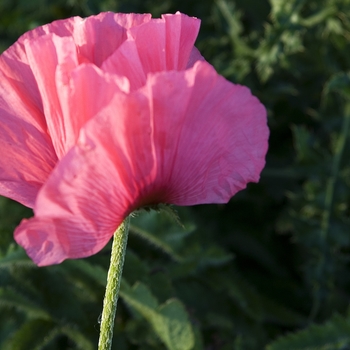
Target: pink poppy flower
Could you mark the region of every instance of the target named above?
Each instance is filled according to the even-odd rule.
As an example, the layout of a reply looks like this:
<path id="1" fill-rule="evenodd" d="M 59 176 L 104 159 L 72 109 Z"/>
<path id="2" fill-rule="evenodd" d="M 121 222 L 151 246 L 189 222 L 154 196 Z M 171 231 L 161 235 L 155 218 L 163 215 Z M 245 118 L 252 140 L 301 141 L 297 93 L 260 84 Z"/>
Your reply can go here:
<path id="1" fill-rule="evenodd" d="M 65 259 L 89 256 L 101 250 L 127 215 L 139 207 L 161 203 L 189 205 L 207 203 L 225 203 L 249 182 L 256 182 L 265 163 L 268 134 L 265 109 L 246 87 L 232 84 L 217 74 L 211 65 L 205 62 L 194 45 L 199 28 L 199 20 L 181 14 L 163 15 L 161 19 L 151 19 L 150 15 L 102 13 L 84 20 L 78 17 L 54 22 L 25 34 L 10 48 L 0 56 L 0 145 L 3 155 L 0 161 L 0 193 L 33 208 L 35 216 L 28 220 L 23 220 L 14 233 L 16 241 L 24 247 L 34 262 L 41 266 L 59 263 Z"/>

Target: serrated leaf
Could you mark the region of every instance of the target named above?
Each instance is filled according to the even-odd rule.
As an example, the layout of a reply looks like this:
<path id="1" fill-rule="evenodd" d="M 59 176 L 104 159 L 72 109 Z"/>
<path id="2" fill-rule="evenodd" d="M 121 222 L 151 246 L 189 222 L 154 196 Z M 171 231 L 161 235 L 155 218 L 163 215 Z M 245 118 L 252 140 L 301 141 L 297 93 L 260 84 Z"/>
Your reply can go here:
<path id="1" fill-rule="evenodd" d="M 226 264 L 233 260 L 234 256 L 233 254 L 229 253 L 228 253 L 218 246 L 213 245 L 207 249 L 201 252 L 200 251 L 198 264 L 201 268 L 205 267 L 214 266 L 221 266 Z"/>
<path id="2" fill-rule="evenodd" d="M 22 248 L 18 247 L 17 246 L 15 250 L 10 250 L 6 255 L 6 256 L 1 259 L 0 260 L 0 269 L 7 268 L 15 266 L 23 266 L 37 268 L 37 266 L 30 260 L 25 252 Z"/>
<path id="3" fill-rule="evenodd" d="M 329 18 L 336 13 L 336 8 L 332 6 L 325 8 L 312 15 L 307 18 L 303 19 L 300 20 L 300 24 L 306 27 L 311 27 L 316 25 L 324 21 Z"/>
<path id="4" fill-rule="evenodd" d="M 304 330 L 294 333 L 292 333 L 278 339 L 266 347 L 266 350 L 336 350 L 347 349 L 350 345 L 350 320 L 339 315 L 335 315 L 329 321 L 322 325 L 317 325 L 313 324 Z"/>
<path id="5" fill-rule="evenodd" d="M 277 301 L 262 295 L 260 295 L 261 300 L 263 305 L 264 313 L 264 318 L 269 321 L 277 323 L 281 325 L 292 326 L 299 326 L 305 324 L 307 318 L 289 307 L 277 302 Z"/>
<path id="6" fill-rule="evenodd" d="M 145 285 L 141 283 L 136 283 L 131 289 L 125 281 L 122 285 L 121 295 L 126 301 L 131 303 L 134 305 L 138 305 L 138 311 L 140 311 L 150 309 L 154 309 L 158 307 L 158 303 L 156 299 L 152 294 L 150 290 Z"/>
<path id="7" fill-rule="evenodd" d="M 181 261 L 182 259 L 172 248 L 170 245 L 161 239 L 160 239 L 154 235 L 152 233 L 142 229 L 134 225 L 130 225 L 130 233 L 136 235 L 146 241 L 152 246 L 153 246 L 162 251 L 172 258 L 175 261 Z"/>
<path id="8" fill-rule="evenodd" d="M 71 341 L 75 343 L 78 349 L 85 350 L 94 350 L 95 348 L 94 344 L 88 339 L 87 339 L 85 335 L 76 328 L 72 327 L 61 327 L 60 332 L 68 337 Z"/>
<path id="9" fill-rule="evenodd" d="M 45 346 L 51 342 L 59 333 L 59 329 L 57 327 L 55 323 L 44 320 L 34 319 L 36 320 L 30 320 L 26 322 L 14 333 L 11 336 L 1 348 L 3 350 L 43 350 Z"/>
<path id="10" fill-rule="evenodd" d="M 152 323 L 156 331 L 161 337 L 163 339 L 169 350 L 191 350 L 194 344 L 194 336 L 191 325 L 188 320 L 188 316 L 182 303 L 176 299 L 171 299 L 159 307 L 158 311 L 161 317 L 154 319 Z"/>
<path id="11" fill-rule="evenodd" d="M 184 307 L 180 301 L 176 299 L 170 299 L 165 303 L 159 306 L 156 299 L 144 284 L 138 283 L 131 288 L 124 282 L 121 289 L 120 295 L 126 303 L 132 307 L 148 320 L 159 337 L 162 340 L 169 350 L 189 350 L 193 348 L 194 344 L 194 334 L 186 312 Z"/>
<path id="12" fill-rule="evenodd" d="M 52 318 L 51 317 L 48 312 L 32 301 L 25 296 L 17 292 L 16 290 L 7 288 L 0 288 L 0 308 L 5 307 L 12 307 L 20 311 L 24 312 L 30 317 L 44 319 L 48 320 Z"/>
<path id="13" fill-rule="evenodd" d="M 186 312 L 181 302 L 175 299 L 171 299 L 162 305 L 158 305 L 158 301 L 153 295 L 148 287 L 141 283 L 137 283 L 132 289 L 127 283 L 124 278 L 121 284 L 120 297 L 144 317 L 152 326 L 158 336 L 167 346 L 169 350 L 190 350 L 194 345 L 194 335 Z M 75 268 L 92 277 L 95 281 L 104 286 L 106 283 L 106 272 L 101 268 L 95 265 L 90 264 L 84 260 L 74 260 L 65 262 L 65 264 Z"/>
<path id="14" fill-rule="evenodd" d="M 79 270 L 82 273 L 86 275 L 94 280 L 99 284 L 104 287 L 106 286 L 107 276 L 107 271 L 100 266 L 98 265 L 93 265 L 88 262 L 85 260 L 68 260 L 64 262 L 65 269 L 66 268 Z"/>
<path id="15" fill-rule="evenodd" d="M 291 129 L 292 129 L 294 141 L 294 146 L 296 153 L 298 162 L 306 164 L 312 164 L 316 162 L 319 158 L 314 149 L 314 144 L 313 136 L 309 130 L 303 125 L 292 125 Z"/>
<path id="16" fill-rule="evenodd" d="M 174 218 L 169 218 L 169 213 L 162 211 L 158 213 L 155 211 L 151 211 L 147 213 L 141 213 L 135 217 L 132 218 L 130 228 L 130 234 L 138 237 L 142 239 L 152 246 L 168 255 L 172 259 L 178 262 L 183 261 L 183 257 L 176 251 L 183 245 L 183 239 L 194 230 L 194 224 L 186 223 L 186 229 L 180 226 Z M 172 212 L 172 210 L 168 207 L 168 211 Z"/>
<path id="17" fill-rule="evenodd" d="M 324 88 L 323 93 L 325 95 L 329 94 L 331 92 L 336 92 L 340 94 L 347 99 L 350 99 L 350 73 L 348 72 L 340 72 L 340 73 L 333 75 L 329 81 L 327 83 Z"/>

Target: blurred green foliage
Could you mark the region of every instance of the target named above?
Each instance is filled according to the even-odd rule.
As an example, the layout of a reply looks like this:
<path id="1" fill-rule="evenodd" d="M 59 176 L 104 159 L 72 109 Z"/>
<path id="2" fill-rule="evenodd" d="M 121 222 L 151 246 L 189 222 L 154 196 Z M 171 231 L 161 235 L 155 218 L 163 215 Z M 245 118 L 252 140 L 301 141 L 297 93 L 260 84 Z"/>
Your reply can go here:
<path id="1" fill-rule="evenodd" d="M 125 12 L 150 12 L 155 16 L 177 10 L 203 19 L 197 45 L 207 60 L 229 80 L 249 86 L 268 109 L 271 136 L 267 164 L 259 184 L 251 184 L 224 206 L 204 206 L 178 209 L 185 230 L 165 214 L 141 213 L 133 219 L 116 322 L 113 349 L 228 350 L 253 350 L 350 349 L 350 319 L 349 312 L 350 290 L 350 145 L 349 141 L 350 115 L 350 0 L 143 0 L 32 0 L 0 0 L 0 50 L 4 50 L 25 31 L 50 21 L 75 15 L 86 16 L 107 10 Z M 21 218 L 31 216 L 31 211 L 5 198 L 0 199 L 0 348 L 6 350 L 96 349 L 110 245 L 98 254 L 88 259 L 65 262 L 57 266 L 37 268 L 13 241 L 13 231 Z"/>

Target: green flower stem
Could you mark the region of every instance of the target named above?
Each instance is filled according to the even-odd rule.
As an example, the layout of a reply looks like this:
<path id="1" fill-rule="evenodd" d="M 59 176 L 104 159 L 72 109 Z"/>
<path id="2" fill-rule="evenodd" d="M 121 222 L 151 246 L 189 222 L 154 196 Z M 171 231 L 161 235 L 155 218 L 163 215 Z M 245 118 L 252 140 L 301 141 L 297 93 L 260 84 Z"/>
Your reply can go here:
<path id="1" fill-rule="evenodd" d="M 341 163 L 347 141 L 349 137 L 350 127 L 350 103 L 348 102 L 345 106 L 345 111 L 341 131 L 337 141 L 330 177 L 327 184 L 325 196 L 323 217 L 321 223 L 321 237 L 322 241 L 327 243 L 328 236 L 330 228 L 331 217 L 336 184 L 341 167 Z M 313 305 L 310 313 L 309 320 L 311 322 L 316 318 L 321 306 L 321 300 L 319 296 L 314 297 Z M 325 271 L 327 262 L 326 260 L 328 251 L 323 251 L 322 253 L 321 260 L 318 271 Z M 328 247 L 328 244 L 323 245 Z"/>
<path id="2" fill-rule="evenodd" d="M 114 234 L 111 256 L 109 271 L 108 272 L 106 290 L 103 305 L 98 350 L 110 350 L 112 343 L 115 316 L 122 275 L 128 236 L 130 219 L 127 217 Z"/>

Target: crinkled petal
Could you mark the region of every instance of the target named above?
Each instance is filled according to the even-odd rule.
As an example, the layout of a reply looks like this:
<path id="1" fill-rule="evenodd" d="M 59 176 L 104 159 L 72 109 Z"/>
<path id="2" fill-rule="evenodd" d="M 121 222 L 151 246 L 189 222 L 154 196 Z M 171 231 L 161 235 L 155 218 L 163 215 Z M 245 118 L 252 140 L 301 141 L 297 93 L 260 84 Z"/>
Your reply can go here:
<path id="1" fill-rule="evenodd" d="M 15 116 L 11 106 L 4 105 L 4 101 L 0 100 L 0 147 L 1 151 L 0 164 L 0 195 L 8 197 L 21 203 L 26 206 L 30 207 L 34 206 L 35 199 L 40 188 L 46 180 L 54 167 L 57 160 L 50 138 L 34 126 L 21 118 L 27 111 L 24 106 L 18 103 Z M 5 103 L 9 103 L 17 97 L 9 99 Z M 22 110 L 23 114 L 20 114 Z"/>
<path id="2" fill-rule="evenodd" d="M 26 41 L 29 62 L 38 84 L 43 103 L 48 128 L 58 157 L 62 158 L 75 143 L 80 129 L 84 124 L 88 120 L 110 101 L 112 95 L 121 89 L 125 91 L 129 91 L 129 83 L 127 78 L 114 75 L 114 81 L 93 64 L 79 64 L 78 54 L 73 39 L 69 37 L 59 37 L 54 34 L 49 34 L 39 38 L 34 42 Z M 45 66 L 41 63 L 45 59 Z"/>
<path id="3" fill-rule="evenodd" d="M 129 39 L 124 42 L 114 53 L 105 60 L 101 67 L 106 72 L 123 75 L 129 79 L 131 90 L 136 90 L 146 83 L 147 74 L 151 72 L 156 72 L 164 70 L 182 70 L 193 66 L 196 61 L 200 60 L 204 60 L 197 49 L 193 46 L 198 33 L 200 22 L 198 19 L 178 13 L 174 15 L 163 15 L 161 20 L 153 20 L 138 27 L 132 27 L 129 31 Z"/>
<path id="4" fill-rule="evenodd" d="M 127 36 L 126 31 L 129 27 L 138 26 L 151 20 L 151 14 L 125 14 L 119 13 L 105 12 L 95 16 L 89 17 L 83 20 L 74 27 L 74 39 L 79 49 L 79 53 L 92 63 L 93 63 L 100 67 L 105 60 L 126 40 Z"/>
<path id="5" fill-rule="evenodd" d="M 67 258 L 79 258 L 94 254 L 104 246 L 127 215 L 137 207 L 137 198 L 143 197 L 143 189 L 147 188 L 153 168 L 153 158 L 149 112 L 147 108 L 148 102 L 143 95 L 125 96 L 119 93 L 101 113 L 89 121 L 82 130 L 77 144 L 59 163 L 39 193 L 34 210 L 36 217 L 22 222 L 15 232 L 15 240 L 25 248 L 29 256 L 39 265 L 56 264 Z M 134 161 L 140 158 L 144 161 Z"/>
<path id="6" fill-rule="evenodd" d="M 201 55 L 199 50 L 195 47 L 193 47 L 191 52 L 190 55 L 189 59 L 186 66 L 186 69 L 193 67 L 196 62 L 199 61 L 205 61 L 204 57 Z"/>
<path id="7" fill-rule="evenodd" d="M 238 191 L 246 187 L 247 182 L 258 182 L 261 171 L 265 164 L 265 156 L 267 151 L 268 129 L 266 123 L 266 110 L 256 97 L 252 96 L 248 88 L 230 83 L 216 73 L 212 66 L 205 62 L 197 62 L 192 69 L 182 72 L 172 72 L 156 74 L 150 77 L 146 86 L 154 128 L 154 148 L 156 152 L 157 175 L 153 182 L 162 185 L 162 191 L 166 192 L 167 202 L 179 205 L 191 205 L 209 203 L 225 203 Z"/>
<path id="8" fill-rule="evenodd" d="M 117 23 L 124 28 L 127 29 L 141 25 L 144 23 L 150 22 L 152 19 L 152 15 L 147 13 L 143 14 L 131 13 L 114 13 L 114 19 L 116 23 Z"/>
<path id="9" fill-rule="evenodd" d="M 200 20 L 185 15 L 178 12 L 174 15 L 163 15 L 162 19 L 154 20 L 139 26 L 131 28 L 128 32 L 129 37 L 134 40 L 145 72 L 157 72 L 165 70 L 181 70 L 186 68 L 194 43 L 198 34 L 200 24 Z"/>
<path id="10" fill-rule="evenodd" d="M 3 53 L 0 56 L 0 65 L 1 83 L 0 87 L 1 91 L 1 98 L 6 101 L 7 97 L 12 100 L 14 96 L 18 96 L 18 101 L 22 100 L 21 105 L 25 106 L 28 111 L 22 118 L 44 132 L 46 129 L 46 123 L 43 114 L 43 110 L 41 98 L 34 75 L 33 74 L 29 65 L 27 55 L 23 41 L 25 39 L 29 36 L 27 32 L 27 35 L 23 35 L 18 41 Z M 16 102 L 13 106 L 17 106 Z M 15 101 L 11 101 L 13 104 Z"/>
<path id="11" fill-rule="evenodd" d="M 109 73 L 121 75 L 127 77 L 130 83 L 130 89 L 135 90 L 139 88 L 145 84 L 146 80 L 146 73 L 143 68 L 137 48 L 136 43 L 132 40 L 127 40 L 107 59 L 104 62 L 101 67 L 102 70 Z"/>
<path id="12" fill-rule="evenodd" d="M 75 26 L 82 21 L 82 17 L 77 16 L 65 19 L 57 20 L 45 25 L 37 27 L 32 30 L 27 32 L 20 37 L 16 43 L 23 44 L 24 41 L 29 40 L 35 40 L 40 37 L 49 34 L 56 34 L 57 36 L 64 37 L 71 36 L 74 31 Z"/>
<path id="13" fill-rule="evenodd" d="M 114 74 L 113 76 L 104 72 L 94 65 L 90 64 L 79 65 L 75 70 L 70 72 L 69 76 L 65 76 L 66 70 L 63 69 L 61 74 L 61 66 L 58 67 L 58 74 L 56 74 L 56 81 L 59 100 L 62 107 L 63 124 L 65 128 L 66 141 L 65 142 L 65 149 L 68 151 L 75 143 L 78 137 L 79 132 L 83 125 L 101 110 L 108 105 L 114 95 L 120 91 L 128 92 L 130 88 L 128 79 Z"/>
<path id="14" fill-rule="evenodd" d="M 32 207 L 39 189 L 46 179 L 56 163 L 57 159 L 51 140 L 47 132 L 47 127 L 40 95 L 36 82 L 29 65 L 24 45 L 20 40 L 0 56 L 0 121 L 1 125 L 0 132 L 0 147 L 1 151 L 0 164 L 0 194 L 11 198 L 27 206 Z"/>
<path id="15" fill-rule="evenodd" d="M 226 202 L 238 191 L 244 188 L 249 181 L 257 181 L 265 162 L 268 133 L 265 109 L 247 88 L 230 83 L 218 75 L 207 62 L 197 62 L 194 67 L 186 71 L 163 72 L 149 76 L 146 86 L 139 90 L 126 95 L 119 93 L 114 96 L 109 105 L 83 127 L 76 145 L 59 163 L 40 192 L 34 209 L 35 217 L 22 222 L 15 232 L 16 241 L 25 248 L 32 259 L 40 266 L 58 263 L 67 258 L 76 258 L 88 256 L 97 252 L 104 246 L 127 215 L 140 206 L 162 203 L 185 205 Z"/>
<path id="16" fill-rule="evenodd" d="M 26 41 L 25 44 L 29 63 L 38 85 L 40 93 L 43 103 L 43 107 L 47 125 L 58 158 L 61 158 L 67 151 L 67 142 L 72 136 L 70 134 L 71 130 L 67 129 L 62 115 L 62 111 L 58 95 L 56 83 L 56 72 L 59 65 L 63 66 L 60 71 L 64 71 L 66 80 L 73 69 L 78 66 L 78 60 L 76 47 L 72 38 L 68 37 L 60 37 L 54 34 L 47 34 L 34 41 Z"/>
<path id="17" fill-rule="evenodd" d="M 166 52 L 167 70 L 181 70 L 185 69 L 189 60 L 196 38 L 197 38 L 200 26 L 200 20 L 196 18 L 185 15 L 179 12 L 174 15 L 170 14 L 162 15 L 162 17 L 165 21 L 166 29 Z"/>

